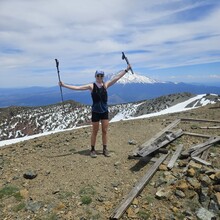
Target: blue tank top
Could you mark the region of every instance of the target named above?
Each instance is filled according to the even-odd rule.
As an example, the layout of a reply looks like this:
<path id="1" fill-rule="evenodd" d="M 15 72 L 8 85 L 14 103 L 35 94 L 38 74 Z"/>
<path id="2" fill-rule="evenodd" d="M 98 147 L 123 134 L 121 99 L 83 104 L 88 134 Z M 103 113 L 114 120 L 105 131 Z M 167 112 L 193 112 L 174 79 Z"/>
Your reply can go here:
<path id="1" fill-rule="evenodd" d="M 91 93 L 92 99 L 93 100 L 92 109 L 93 112 L 102 113 L 107 112 L 108 110 L 108 104 L 107 106 L 108 97 L 106 88 L 103 86 L 99 88 L 96 84 L 97 83 L 93 83 L 93 89 Z"/>

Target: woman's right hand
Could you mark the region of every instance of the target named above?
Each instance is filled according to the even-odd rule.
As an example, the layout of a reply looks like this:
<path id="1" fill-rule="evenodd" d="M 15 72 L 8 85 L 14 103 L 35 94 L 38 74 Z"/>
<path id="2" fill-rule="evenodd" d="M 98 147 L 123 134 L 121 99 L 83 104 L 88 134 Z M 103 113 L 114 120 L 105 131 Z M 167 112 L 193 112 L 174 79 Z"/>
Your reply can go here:
<path id="1" fill-rule="evenodd" d="M 59 86 L 63 87 L 64 85 L 64 83 L 60 81 L 58 83 Z"/>

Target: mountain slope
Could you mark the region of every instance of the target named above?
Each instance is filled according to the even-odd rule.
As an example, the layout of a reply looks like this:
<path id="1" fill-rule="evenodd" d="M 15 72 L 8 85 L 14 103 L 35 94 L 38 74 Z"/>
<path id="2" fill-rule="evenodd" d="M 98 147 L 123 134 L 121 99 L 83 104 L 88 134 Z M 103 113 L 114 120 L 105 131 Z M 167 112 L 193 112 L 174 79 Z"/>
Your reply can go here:
<path id="1" fill-rule="evenodd" d="M 61 104 L 38 107 L 13 107 L 0 109 L 0 139 L 3 140 L 11 139 L 25 136 L 53 131 L 57 131 L 61 130 L 90 124 L 91 116 L 91 107 L 87 105 L 83 105 L 75 102 L 69 101 L 64 104 L 65 111 L 63 111 L 63 107 Z M 206 104 L 219 102 L 220 100 L 219 96 L 215 95 L 202 95 L 198 96 L 188 93 L 181 94 L 176 94 L 165 96 L 155 99 L 132 103 L 121 104 L 109 106 L 110 118 L 113 121 L 138 117 L 145 114 L 156 113 L 166 109 L 169 113 L 169 108 L 179 103 L 182 103 L 188 99 L 188 105 L 191 104 L 193 108 Z M 180 109 L 184 111 L 184 106 Z M 197 100 L 197 105 L 195 104 L 195 100 Z M 187 107 L 186 110 L 190 108 Z"/>
<path id="2" fill-rule="evenodd" d="M 97 219 L 104 220 L 109 219 L 112 213 L 140 180 L 154 167 L 155 161 L 165 153 L 155 152 L 152 156 L 138 160 L 129 160 L 127 156 L 141 145 L 155 136 L 178 118 L 189 118 L 213 120 L 220 120 L 219 103 L 183 112 L 144 119 L 123 121 L 109 124 L 109 150 L 112 156 L 107 158 L 102 155 L 102 145 L 101 138 L 98 134 L 96 149 L 98 154 L 96 159 L 89 157 L 91 128 L 87 127 L 60 132 L 42 137 L 39 137 L 1 148 L 0 161 L 0 169 L 1 181 L 0 185 L 1 205 L 0 219 L 10 220 L 19 219 L 43 219 L 60 219 L 70 220 Z M 170 152 L 167 159 L 159 168 L 141 192 L 135 199 L 120 219 L 124 220 L 133 219 L 155 219 L 159 220 L 182 219 L 219 219 L 219 193 L 220 147 L 219 143 L 209 149 L 207 160 L 213 166 L 206 166 L 187 158 L 179 158 L 171 170 L 167 169 L 167 163 L 177 151 L 179 145 L 183 145 L 186 150 L 209 139 L 188 135 L 184 135 L 162 149 Z M 219 125 L 219 123 L 196 122 L 184 121 L 173 130 L 181 129 L 187 132 L 215 136 L 219 135 L 219 129 L 203 129 L 199 127 Z M 25 179 L 28 177 L 33 179 Z"/>

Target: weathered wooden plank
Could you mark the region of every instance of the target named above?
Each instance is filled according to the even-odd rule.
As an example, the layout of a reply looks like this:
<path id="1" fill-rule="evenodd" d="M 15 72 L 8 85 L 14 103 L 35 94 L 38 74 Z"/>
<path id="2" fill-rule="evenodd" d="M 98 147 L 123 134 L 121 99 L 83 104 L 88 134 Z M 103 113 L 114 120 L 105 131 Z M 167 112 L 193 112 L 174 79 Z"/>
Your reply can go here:
<path id="1" fill-rule="evenodd" d="M 155 173 L 162 162 L 165 160 L 169 153 L 165 155 L 162 155 L 153 165 L 141 179 L 134 187 L 124 199 L 119 205 L 113 212 L 110 217 L 111 220 L 116 220 L 120 218 L 124 213 L 132 202 L 135 197 L 142 191 L 145 186 L 149 181 Z"/>
<path id="2" fill-rule="evenodd" d="M 203 152 L 201 156 L 201 159 L 206 160 L 207 160 L 209 153 L 209 149 L 211 148 L 208 149 L 204 151 Z"/>
<path id="3" fill-rule="evenodd" d="M 198 149 L 202 148 L 208 145 L 210 145 L 216 143 L 220 141 L 220 137 L 219 136 L 213 137 L 215 136 L 211 137 L 206 141 L 202 143 L 195 145 L 189 149 L 189 151 L 190 153 L 197 150 Z"/>
<path id="4" fill-rule="evenodd" d="M 199 137 L 209 138 L 213 136 L 212 135 L 208 135 L 195 133 L 187 132 L 182 133 L 185 135 L 187 135 Z"/>
<path id="5" fill-rule="evenodd" d="M 162 136 L 163 136 L 165 132 L 170 130 L 179 124 L 181 120 L 179 119 L 177 119 L 174 121 L 162 130 L 159 132 L 154 136 L 150 139 L 141 145 L 140 148 L 142 148 L 142 149 L 147 146 L 151 145 L 153 143 Z M 140 149 L 136 149 L 133 153 L 133 155 L 137 155 L 137 153 L 139 150 Z"/>
<path id="6" fill-rule="evenodd" d="M 173 132 L 173 135 L 159 143 L 155 144 L 153 143 L 152 145 L 148 146 L 145 147 L 138 152 L 136 153 L 140 156 L 144 157 L 148 155 L 162 147 L 173 141 L 179 137 L 183 134 L 183 131 L 180 129 L 175 132 Z"/>
<path id="7" fill-rule="evenodd" d="M 195 157 L 199 155 L 203 152 L 208 149 L 213 145 L 211 144 L 207 145 L 205 145 L 205 146 L 196 150 L 191 153 L 191 157 Z"/>
<path id="8" fill-rule="evenodd" d="M 193 160 L 207 166 L 211 166 L 212 164 L 211 163 L 204 160 L 198 157 L 192 157 Z"/>
<path id="9" fill-rule="evenodd" d="M 220 126 L 203 126 L 205 127 L 200 127 L 200 129 L 220 129 Z"/>
<path id="10" fill-rule="evenodd" d="M 220 121 L 216 120 L 201 119 L 188 118 L 181 118 L 181 121 L 190 121 L 203 122 L 210 122 L 213 123 L 211 122 L 216 123 L 220 123 Z"/>
<path id="11" fill-rule="evenodd" d="M 171 159 L 168 164 L 167 167 L 168 169 L 172 169 L 181 152 L 183 148 L 183 145 L 181 144 L 179 145 L 178 145 L 176 150 L 171 158 Z"/>

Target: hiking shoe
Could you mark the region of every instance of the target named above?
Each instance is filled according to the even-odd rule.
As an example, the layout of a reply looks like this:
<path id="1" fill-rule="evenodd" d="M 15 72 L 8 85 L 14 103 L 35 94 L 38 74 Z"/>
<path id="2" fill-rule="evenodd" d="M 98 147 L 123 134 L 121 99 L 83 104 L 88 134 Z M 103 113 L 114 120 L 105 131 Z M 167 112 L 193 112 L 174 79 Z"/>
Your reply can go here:
<path id="1" fill-rule="evenodd" d="M 103 149 L 103 155 L 106 157 L 110 157 L 112 155 L 110 155 L 108 150 L 107 149 Z"/>
<path id="2" fill-rule="evenodd" d="M 92 158 L 96 158 L 97 156 L 96 151 L 94 150 L 92 151 L 90 151 L 90 155 Z"/>

